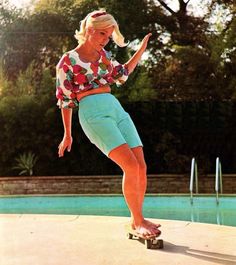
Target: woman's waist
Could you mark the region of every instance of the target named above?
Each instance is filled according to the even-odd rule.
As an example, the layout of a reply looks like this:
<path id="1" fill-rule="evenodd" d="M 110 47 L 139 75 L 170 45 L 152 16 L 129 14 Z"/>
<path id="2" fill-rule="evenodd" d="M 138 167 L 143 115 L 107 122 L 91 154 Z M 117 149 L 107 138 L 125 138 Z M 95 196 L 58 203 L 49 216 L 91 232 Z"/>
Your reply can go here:
<path id="1" fill-rule="evenodd" d="M 112 108 L 116 105 L 118 101 L 114 95 L 113 95 L 109 92 L 100 92 L 102 93 L 98 93 L 87 95 L 80 99 L 79 104 L 79 109 L 84 109 L 82 110 L 86 111 L 89 109 L 94 109 L 98 110 L 103 109 L 108 109 Z"/>
<path id="2" fill-rule="evenodd" d="M 83 98 L 93 95 L 106 93 L 110 93 L 111 91 L 111 89 L 109 85 L 105 85 L 103 86 L 99 86 L 101 87 L 91 89 L 83 92 L 78 93 L 76 96 L 78 101 L 80 102 Z"/>

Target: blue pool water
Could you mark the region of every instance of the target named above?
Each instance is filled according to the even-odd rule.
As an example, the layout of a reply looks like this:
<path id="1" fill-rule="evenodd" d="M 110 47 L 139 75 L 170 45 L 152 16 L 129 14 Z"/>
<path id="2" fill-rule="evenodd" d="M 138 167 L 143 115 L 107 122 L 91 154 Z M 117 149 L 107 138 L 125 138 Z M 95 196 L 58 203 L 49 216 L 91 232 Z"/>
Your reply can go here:
<path id="1" fill-rule="evenodd" d="M 0 213 L 35 214 L 61 214 L 84 215 L 122 216 L 129 216 L 129 212 L 125 202 L 123 196 L 36 196 L 6 197 L 0 197 Z M 236 197 L 232 196 L 227 196 L 221 197 L 218 206 L 216 203 L 216 197 L 204 196 L 194 197 L 192 205 L 189 196 L 156 196 L 146 196 L 144 206 L 144 213 L 145 217 L 162 219 L 179 220 L 217 224 L 233 226 L 236 226 Z"/>

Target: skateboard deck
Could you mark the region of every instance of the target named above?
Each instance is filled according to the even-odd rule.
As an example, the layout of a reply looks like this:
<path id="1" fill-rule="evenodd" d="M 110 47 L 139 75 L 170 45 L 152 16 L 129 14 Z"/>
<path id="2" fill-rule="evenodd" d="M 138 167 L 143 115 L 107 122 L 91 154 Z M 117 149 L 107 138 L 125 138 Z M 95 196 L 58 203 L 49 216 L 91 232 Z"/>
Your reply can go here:
<path id="1" fill-rule="evenodd" d="M 158 238 L 161 235 L 151 236 L 143 236 L 139 234 L 133 229 L 132 229 L 130 225 L 126 225 L 125 227 L 127 234 L 127 238 L 130 239 L 136 239 L 141 242 L 144 243 L 147 249 L 152 249 L 150 248 L 157 249 L 163 249 L 164 245 L 163 240 Z"/>

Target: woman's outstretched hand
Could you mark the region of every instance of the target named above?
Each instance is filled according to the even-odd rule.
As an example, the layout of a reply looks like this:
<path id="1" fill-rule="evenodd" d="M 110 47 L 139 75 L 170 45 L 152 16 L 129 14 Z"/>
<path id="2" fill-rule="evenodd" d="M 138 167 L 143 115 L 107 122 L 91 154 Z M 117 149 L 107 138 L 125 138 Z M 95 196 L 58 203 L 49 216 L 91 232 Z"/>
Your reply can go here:
<path id="1" fill-rule="evenodd" d="M 152 33 L 148 33 L 143 39 L 141 42 L 141 43 L 138 49 L 135 53 L 126 64 L 126 65 L 128 69 L 129 73 L 132 73 L 135 68 L 140 60 L 142 55 L 145 51 L 146 50 L 149 39 L 151 37 Z"/>
<path id="2" fill-rule="evenodd" d="M 150 37 L 151 37 L 152 33 L 148 33 L 143 39 L 141 43 L 140 48 L 144 50 L 142 51 L 146 50 L 147 45 Z"/>
<path id="3" fill-rule="evenodd" d="M 65 150 L 67 149 L 68 152 L 72 151 L 71 150 L 72 142 L 73 140 L 71 136 L 64 136 L 62 141 L 61 142 L 58 147 L 58 155 L 59 157 L 63 157 L 64 155 Z"/>

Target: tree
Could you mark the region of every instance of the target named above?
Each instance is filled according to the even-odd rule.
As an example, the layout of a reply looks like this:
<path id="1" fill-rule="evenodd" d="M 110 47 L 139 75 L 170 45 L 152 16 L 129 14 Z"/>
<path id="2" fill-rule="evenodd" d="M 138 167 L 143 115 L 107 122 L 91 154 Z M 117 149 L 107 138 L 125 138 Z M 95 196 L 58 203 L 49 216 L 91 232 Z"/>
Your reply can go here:
<path id="1" fill-rule="evenodd" d="M 224 60 L 223 58 L 230 50 L 230 56 L 234 55 L 236 50 L 227 48 L 227 32 L 231 32 L 230 28 L 233 27 L 234 13 L 232 5 L 232 1 L 212 1 L 206 14 L 201 17 L 196 17 L 188 12 L 188 6 L 191 1 L 179 0 L 179 10 L 173 11 L 163 0 L 158 1 L 166 12 L 166 19 L 167 23 L 162 23 L 166 28 L 170 36 L 165 38 L 166 48 L 159 51 L 154 43 L 151 48 L 152 57 L 156 53 L 155 59 L 150 58 L 150 71 L 154 81 L 155 86 L 158 91 L 158 98 L 168 100 L 208 100 L 231 99 L 233 96 L 233 88 L 235 83 L 234 76 L 229 68 L 235 67 L 233 60 Z M 212 25 L 210 17 L 214 15 L 217 9 L 216 7 L 227 10 L 231 15 L 226 23 L 221 21 L 217 31 Z"/>
<path id="2" fill-rule="evenodd" d="M 61 55 L 67 50 L 74 48 L 77 44 L 73 36 L 75 31 L 79 26 L 79 22 L 89 11 L 103 7 L 117 18 L 122 33 L 132 44 L 124 49 L 118 49 L 113 43 L 107 48 L 112 50 L 119 62 L 125 62 L 134 51 L 132 49 L 147 32 L 151 31 L 153 35 L 149 44 L 148 61 L 138 72 L 142 73 L 148 70 L 148 74 L 133 75 L 124 90 L 128 92 L 132 84 L 132 95 L 130 99 L 134 100 L 134 94 L 139 95 L 140 86 L 144 81 L 149 85 L 148 94 L 145 100 L 152 97 L 166 100 L 213 99 L 229 99 L 235 97 L 234 87 L 235 51 L 234 47 L 235 29 L 233 1 L 209 0 L 209 6 L 203 16 L 197 16 L 190 10 L 192 0 L 178 0 L 179 6 L 175 11 L 165 0 L 154 1 L 138 0 L 125 1 L 103 0 L 76 0 L 63 1 L 55 0 L 41 0 L 36 2 L 33 12 L 21 13 L 12 9 L 8 9 L 2 5 L 1 23 L 2 27 L 0 53 L 5 72 L 9 80 L 16 80 L 20 71 L 25 71 L 33 61 L 34 81 L 40 86 L 44 67 L 51 70 L 51 75 L 55 77 L 55 67 Z M 229 16 L 225 22 L 219 21 L 217 28 L 213 28 L 211 19 L 218 10 Z M 223 87 L 225 92 L 219 94 Z M 119 96 L 119 91 L 115 92 Z M 137 91 L 133 90 L 137 87 Z"/>

